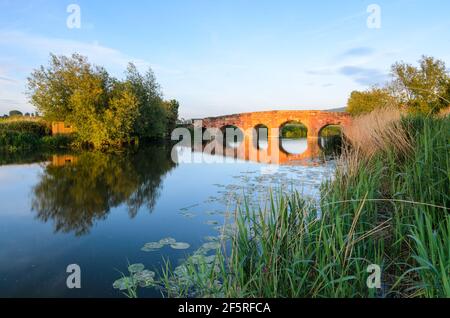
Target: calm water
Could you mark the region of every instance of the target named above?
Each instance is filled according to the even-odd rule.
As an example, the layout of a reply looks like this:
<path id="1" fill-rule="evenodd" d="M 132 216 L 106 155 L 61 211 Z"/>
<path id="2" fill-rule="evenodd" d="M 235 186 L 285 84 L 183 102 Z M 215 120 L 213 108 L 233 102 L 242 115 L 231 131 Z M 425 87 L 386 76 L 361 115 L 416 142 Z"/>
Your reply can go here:
<path id="1" fill-rule="evenodd" d="M 119 272 L 126 272 L 128 263 L 142 263 L 150 270 L 161 270 L 163 257 L 176 265 L 205 242 L 205 236 L 218 236 L 217 226 L 231 217 L 228 211 L 234 211 L 238 199 L 245 193 L 251 197 L 252 205 L 264 204 L 269 189 L 297 189 L 306 196 L 317 197 L 321 180 L 331 177 L 334 169 L 333 164 L 298 166 L 271 166 L 250 162 L 238 161 L 234 163 L 193 164 L 185 163 L 175 164 L 170 158 L 170 149 L 159 146 L 145 148 L 136 153 L 119 155 L 91 153 L 72 155 L 39 155 L 11 158 L 0 158 L 0 284 L 0 297 L 122 297 L 121 292 L 112 288 L 112 283 L 121 276 Z M 172 237 L 178 241 L 190 244 L 190 249 L 176 250 L 168 246 L 153 252 L 144 252 L 140 249 L 148 242 L 158 241 L 166 237 Z M 69 264 L 78 264 L 81 268 L 81 289 L 70 290 L 66 286 L 66 269 Z M 301 153 L 307 142 L 287 141 L 282 145 L 295 153 Z M 157 297 L 161 295 L 156 289 L 140 290 L 139 296 Z M 190 149 L 181 147 L 177 149 L 178 157 L 191 156 Z"/>

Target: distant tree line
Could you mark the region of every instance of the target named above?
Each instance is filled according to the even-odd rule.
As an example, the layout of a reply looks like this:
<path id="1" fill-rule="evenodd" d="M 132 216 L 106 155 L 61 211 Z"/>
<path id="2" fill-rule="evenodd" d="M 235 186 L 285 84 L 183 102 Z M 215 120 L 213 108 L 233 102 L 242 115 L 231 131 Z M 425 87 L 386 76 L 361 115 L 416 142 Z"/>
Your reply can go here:
<path id="1" fill-rule="evenodd" d="M 63 121 L 76 127 L 76 140 L 81 145 L 90 145 L 96 148 L 124 145 L 138 139 L 159 140 L 167 137 L 175 126 L 178 119 L 178 112 L 179 104 L 176 100 L 164 101 L 161 90 L 151 69 L 144 74 L 140 73 L 132 62 L 128 66 L 123 80 L 112 77 L 105 68 L 89 63 L 87 58 L 76 53 L 71 56 L 58 56 L 51 54 L 49 65 L 40 67 L 32 72 L 28 79 L 28 93 L 31 102 L 47 121 Z"/>
<path id="2" fill-rule="evenodd" d="M 391 71 L 392 81 L 381 87 L 374 87 L 365 91 L 356 91 L 352 92 L 347 105 L 347 111 L 353 115 L 358 115 L 370 112 L 377 108 L 384 107 L 395 107 L 404 109 L 410 113 L 421 114 L 432 114 L 437 113 L 450 106 L 450 73 L 446 67 L 445 62 L 428 56 L 423 56 L 419 61 L 418 67 L 402 62 L 394 64 Z"/>
<path id="3" fill-rule="evenodd" d="M 6 118 L 23 117 L 37 117 L 39 116 L 37 112 L 35 113 L 33 112 L 29 113 L 31 112 L 22 113 L 21 111 L 17 110 L 12 110 L 7 113 L 9 114 L 5 114 L 0 117 L 1 118 Z"/>

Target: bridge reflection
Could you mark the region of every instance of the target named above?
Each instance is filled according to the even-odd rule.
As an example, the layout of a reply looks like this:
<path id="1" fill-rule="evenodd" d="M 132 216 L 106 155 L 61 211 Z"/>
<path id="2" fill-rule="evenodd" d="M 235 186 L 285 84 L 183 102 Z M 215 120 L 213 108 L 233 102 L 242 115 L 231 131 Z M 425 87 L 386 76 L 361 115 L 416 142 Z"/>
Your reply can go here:
<path id="1" fill-rule="evenodd" d="M 319 145 L 319 138 L 307 138 L 295 140 L 289 139 L 283 139 L 273 135 L 261 142 L 251 134 L 245 134 L 241 143 L 234 143 L 234 147 L 227 146 L 227 144 L 220 140 L 213 140 L 209 142 L 195 144 L 191 147 L 194 152 L 226 157 L 240 160 L 256 162 L 266 164 L 291 165 L 318 165 L 320 161 L 319 159 L 323 159 L 325 153 Z M 300 153 L 290 153 L 293 148 L 305 150 Z M 286 143 L 290 143 L 291 147 L 283 146 Z"/>

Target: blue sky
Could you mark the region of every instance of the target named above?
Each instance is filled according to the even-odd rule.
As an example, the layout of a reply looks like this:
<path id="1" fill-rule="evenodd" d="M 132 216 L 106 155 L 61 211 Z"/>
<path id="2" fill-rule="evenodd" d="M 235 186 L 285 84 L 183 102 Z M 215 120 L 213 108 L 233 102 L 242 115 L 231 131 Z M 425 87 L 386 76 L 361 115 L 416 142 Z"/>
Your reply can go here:
<path id="1" fill-rule="evenodd" d="M 450 2 L 446 0 L 352 0 L 344 1 L 328 0 L 316 1 L 286 0 L 130 0 L 126 1 L 86 0 L 53 1 L 35 0 L 0 0 L 0 115 L 14 108 L 24 111 L 33 111 L 26 98 L 26 78 L 32 69 L 48 62 L 49 53 L 66 54 L 77 52 L 88 56 L 91 62 L 105 66 L 114 76 L 121 77 L 128 61 L 134 61 L 143 72 L 147 67 L 152 67 L 162 87 L 165 97 L 178 99 L 181 104 L 181 115 L 186 118 L 208 116 L 249 111 L 279 109 L 326 109 L 344 106 L 351 91 L 364 89 L 387 80 L 391 63 L 402 60 L 414 64 L 423 54 L 435 56 L 450 64 Z M 65 24 L 69 15 L 66 11 L 69 4 L 78 4 L 81 9 L 81 29 L 71 29 Z M 367 27 L 368 7 L 376 3 L 381 9 L 381 28 L 377 29 Z"/>

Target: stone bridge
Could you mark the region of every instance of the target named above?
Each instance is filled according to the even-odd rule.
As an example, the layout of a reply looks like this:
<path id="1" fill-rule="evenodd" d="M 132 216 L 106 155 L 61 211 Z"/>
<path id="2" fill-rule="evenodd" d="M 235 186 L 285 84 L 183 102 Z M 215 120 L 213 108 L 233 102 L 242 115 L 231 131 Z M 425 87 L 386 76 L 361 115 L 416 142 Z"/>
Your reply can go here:
<path id="1" fill-rule="evenodd" d="M 315 138 L 319 137 L 320 131 L 325 127 L 331 125 L 339 125 L 344 127 L 350 123 L 351 119 L 350 115 L 346 113 L 319 111 L 268 111 L 266 112 L 255 112 L 229 115 L 217 117 L 212 117 L 203 119 L 203 127 L 208 128 L 222 128 L 226 126 L 235 126 L 244 131 L 263 125 L 267 127 L 269 131 L 273 128 L 280 128 L 285 124 L 293 121 L 300 122 L 305 125 L 308 130 L 308 138 Z"/>
<path id="2" fill-rule="evenodd" d="M 316 157 L 320 153 L 319 138 L 321 130 L 330 125 L 338 125 L 345 129 L 351 122 L 351 118 L 349 114 L 340 112 L 314 111 L 275 111 L 255 112 L 205 118 L 200 121 L 203 128 L 211 128 L 222 129 L 228 126 L 234 126 L 240 129 L 244 135 L 244 140 L 238 149 L 232 150 L 232 153 L 239 158 L 246 160 L 255 160 L 260 161 L 262 157 L 270 163 L 289 163 L 295 161 L 303 161 L 304 159 Z M 304 153 L 294 155 L 286 153 L 280 146 L 280 131 L 284 125 L 291 122 L 299 122 L 306 126 L 308 130 L 308 136 L 307 140 L 308 148 Z M 264 151 L 257 149 L 258 139 L 252 131 L 260 127 L 265 127 L 268 129 L 268 149 Z"/>

